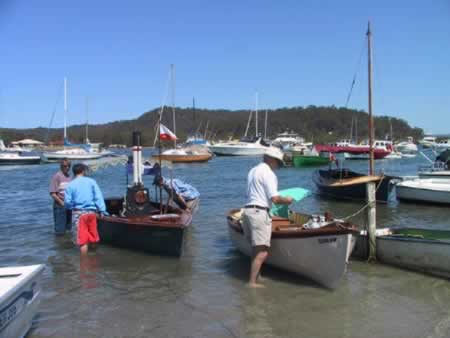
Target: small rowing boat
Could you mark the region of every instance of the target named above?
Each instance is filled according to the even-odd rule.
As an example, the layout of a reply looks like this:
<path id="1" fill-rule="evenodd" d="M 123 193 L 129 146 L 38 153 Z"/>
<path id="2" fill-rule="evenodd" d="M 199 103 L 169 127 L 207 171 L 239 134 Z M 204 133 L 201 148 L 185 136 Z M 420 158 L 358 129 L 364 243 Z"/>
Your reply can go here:
<path id="1" fill-rule="evenodd" d="M 421 272 L 439 277 L 450 278 L 450 230 L 439 230 L 416 228 L 385 228 L 376 230 L 376 245 L 377 259 L 381 262 L 407 269 Z M 356 236 L 356 245 L 352 255 L 358 258 L 367 258 L 368 253 L 367 236 L 365 230 Z"/>
<path id="2" fill-rule="evenodd" d="M 353 224 L 337 220 L 322 222 L 322 226 L 317 228 L 310 226 L 311 216 L 292 212 L 289 218 L 273 217 L 272 222 L 272 236 L 271 245 L 266 263 L 273 266 L 308 278 L 328 288 L 333 289 L 337 287 L 345 271 L 348 258 L 353 248 L 352 233 L 356 233 L 356 228 Z M 245 236 L 241 224 L 241 209 L 232 209 L 228 215 L 228 230 L 233 243 L 241 253 L 250 257 L 252 253 L 251 244 Z"/>

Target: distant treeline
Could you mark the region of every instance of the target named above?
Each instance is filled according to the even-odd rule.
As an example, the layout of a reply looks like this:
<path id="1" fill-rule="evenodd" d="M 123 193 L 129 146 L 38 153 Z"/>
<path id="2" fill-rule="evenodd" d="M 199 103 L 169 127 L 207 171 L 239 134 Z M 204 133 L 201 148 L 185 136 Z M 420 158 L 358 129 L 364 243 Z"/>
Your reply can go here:
<path id="1" fill-rule="evenodd" d="M 274 138 L 277 134 L 287 130 L 296 132 L 307 140 L 316 143 L 331 142 L 344 138 L 350 138 L 352 120 L 355 121 L 353 129 L 354 134 L 356 127 L 358 140 L 366 139 L 368 135 L 368 114 L 363 111 L 332 106 L 309 106 L 305 107 L 280 108 L 268 111 L 267 138 Z M 214 110 L 204 109 L 195 109 L 195 114 L 193 108 L 176 108 L 176 134 L 181 141 L 185 140 L 187 136 L 197 131 L 211 140 L 238 138 L 244 135 L 250 111 L 246 110 L 233 111 L 221 109 Z M 159 108 L 145 113 L 136 119 L 119 121 L 103 124 L 89 126 L 89 139 L 93 142 L 101 142 L 106 145 L 113 144 L 123 144 L 130 145 L 132 131 L 141 131 L 143 135 L 143 144 L 152 146 L 155 135 L 155 126 L 158 116 Z M 385 116 L 375 116 L 375 132 L 376 138 L 385 139 L 390 133 L 392 124 L 393 140 L 399 140 L 411 136 L 416 140 L 423 138 L 423 129 L 411 127 L 406 120 Z M 64 130 L 39 127 L 32 129 L 0 129 L 0 136 L 6 143 L 23 138 L 32 138 L 47 142 L 57 142 L 62 140 Z M 68 137 L 73 142 L 80 143 L 85 141 L 85 125 L 75 125 L 68 128 Z M 169 128 L 173 129 L 172 113 L 171 108 L 165 108 L 162 120 Z M 265 110 L 260 110 L 258 116 L 258 126 L 260 133 L 264 133 Z M 255 135 L 255 122 L 253 117 L 249 130 L 249 135 Z"/>

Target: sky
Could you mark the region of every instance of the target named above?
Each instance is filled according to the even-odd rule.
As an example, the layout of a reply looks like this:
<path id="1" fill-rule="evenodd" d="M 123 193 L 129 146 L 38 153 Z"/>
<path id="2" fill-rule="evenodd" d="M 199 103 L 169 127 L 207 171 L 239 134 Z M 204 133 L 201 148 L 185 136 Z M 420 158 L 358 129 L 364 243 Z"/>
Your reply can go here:
<path id="1" fill-rule="evenodd" d="M 190 107 L 194 96 L 199 108 L 251 109 L 255 107 L 255 95 L 258 91 L 258 109 L 314 105 L 344 106 L 355 73 L 356 82 L 348 107 L 367 110 L 367 68 L 366 29 L 370 19 L 373 36 L 373 111 L 375 115 L 388 115 L 403 119 L 429 133 L 450 133 L 450 0 L 388 0 L 366 1 L 276 0 L 168 1 L 136 0 L 132 1 L 92 0 L 63 1 L 59 0 L 0 0 L 0 127 L 25 128 L 49 125 L 53 111 L 57 111 L 51 126 L 63 126 L 64 116 L 62 88 L 64 76 L 68 81 L 68 124 L 84 123 L 87 117 L 86 97 L 89 103 L 88 122 L 94 124 L 135 118 L 147 111 L 172 102 L 168 87 L 173 86 L 175 106 Z M 168 85 L 170 63 L 175 65 L 175 83 Z"/>

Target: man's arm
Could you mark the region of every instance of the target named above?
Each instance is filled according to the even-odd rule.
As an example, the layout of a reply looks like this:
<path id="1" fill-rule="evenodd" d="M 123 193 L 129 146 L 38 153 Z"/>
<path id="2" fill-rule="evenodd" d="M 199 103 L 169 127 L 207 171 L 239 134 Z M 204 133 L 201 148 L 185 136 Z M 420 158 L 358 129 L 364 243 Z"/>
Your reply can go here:
<path id="1" fill-rule="evenodd" d="M 173 199 L 174 201 L 180 208 L 185 209 L 187 208 L 187 205 L 183 197 L 179 194 L 176 191 L 169 183 L 164 182 L 163 187 L 164 185 L 164 188 L 169 195 L 169 196 L 173 196 Z"/>
<path id="2" fill-rule="evenodd" d="M 65 188 L 64 201 L 64 206 L 65 208 L 70 210 L 73 209 L 73 204 L 72 193 L 70 185 L 69 185 Z"/>
<path id="3" fill-rule="evenodd" d="M 50 194 L 51 196 L 58 205 L 63 206 L 64 206 L 64 201 L 60 198 L 56 192 L 51 192 Z"/>
<path id="4" fill-rule="evenodd" d="M 271 199 L 273 203 L 278 204 L 287 204 L 287 205 L 291 204 L 293 200 L 291 196 L 282 197 L 278 195 L 277 196 L 273 196 Z"/>
<path id="5" fill-rule="evenodd" d="M 106 213 L 106 208 L 104 200 L 103 195 L 99 187 L 95 181 L 93 181 L 94 195 L 94 202 L 97 208 L 100 213 Z"/>

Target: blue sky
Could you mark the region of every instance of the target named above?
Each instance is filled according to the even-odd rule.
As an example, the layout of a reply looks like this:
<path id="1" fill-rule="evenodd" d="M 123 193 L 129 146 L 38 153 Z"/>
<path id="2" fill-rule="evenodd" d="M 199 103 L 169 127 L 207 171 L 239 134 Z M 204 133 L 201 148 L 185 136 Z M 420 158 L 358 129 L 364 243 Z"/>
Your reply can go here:
<path id="1" fill-rule="evenodd" d="M 254 92 L 259 91 L 260 109 L 305 105 L 344 105 L 354 73 L 358 69 L 357 81 L 349 107 L 367 110 L 367 80 L 365 55 L 359 68 L 358 62 L 364 43 L 367 21 L 372 20 L 374 55 L 374 113 L 402 118 L 428 132 L 443 133 L 450 132 L 450 0 L 418 1 L 343 1 L 289 1 L 210 1 L 145 1 L 79 0 L 75 1 L 45 0 L 36 1 L 14 0 L 0 0 L 0 127 L 24 127 L 48 126 L 56 102 L 60 98 L 53 126 L 63 126 L 63 110 L 61 88 L 64 76 L 69 80 L 69 124 L 85 122 L 85 98 L 89 97 L 89 119 L 91 124 L 138 117 L 145 111 L 160 106 L 165 94 L 170 63 L 176 66 L 175 101 L 177 106 L 190 106 L 194 95 L 199 108 L 249 109 L 254 106 Z"/>

